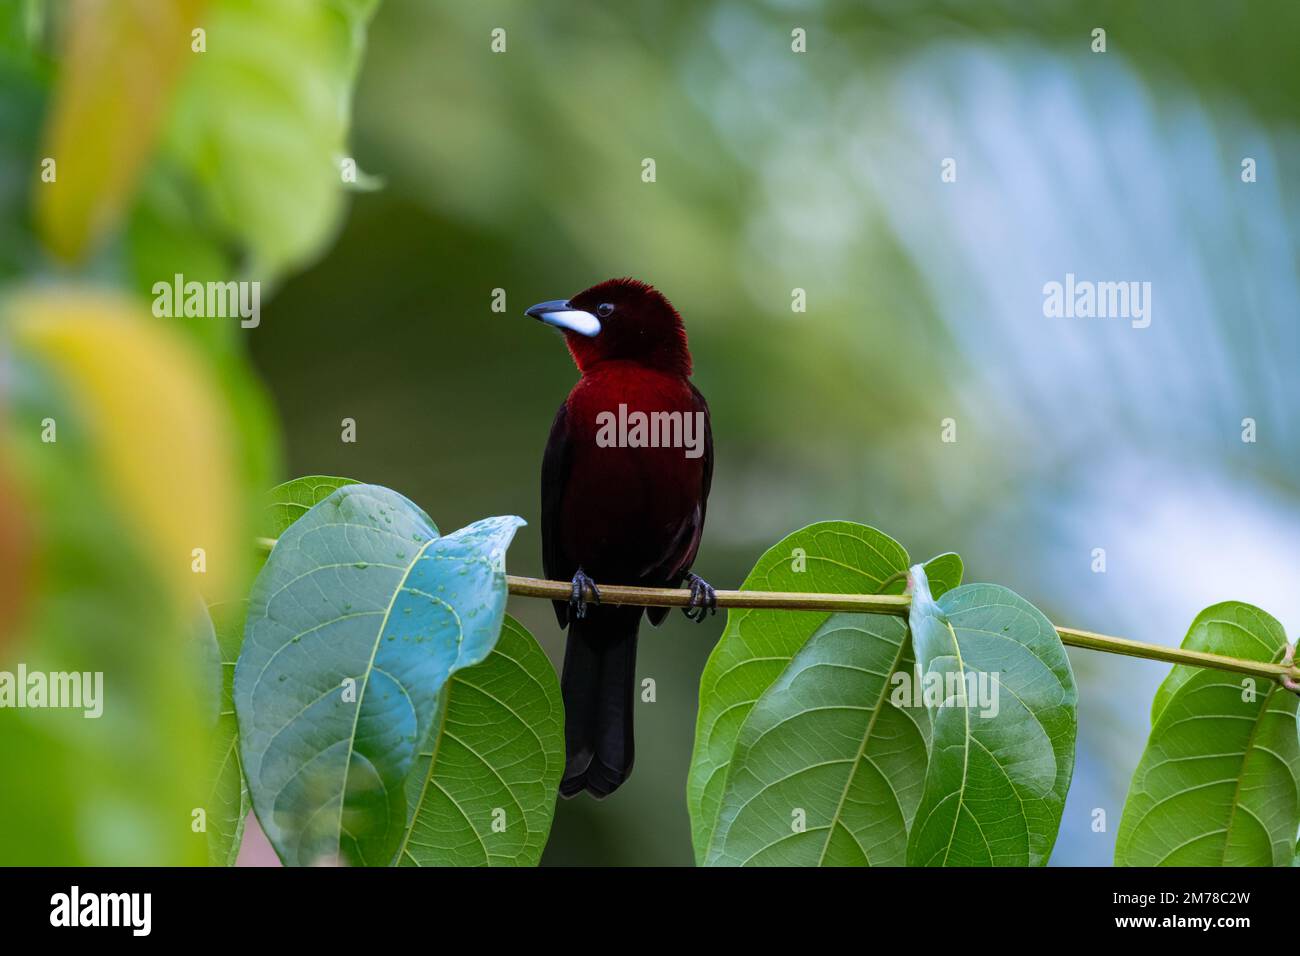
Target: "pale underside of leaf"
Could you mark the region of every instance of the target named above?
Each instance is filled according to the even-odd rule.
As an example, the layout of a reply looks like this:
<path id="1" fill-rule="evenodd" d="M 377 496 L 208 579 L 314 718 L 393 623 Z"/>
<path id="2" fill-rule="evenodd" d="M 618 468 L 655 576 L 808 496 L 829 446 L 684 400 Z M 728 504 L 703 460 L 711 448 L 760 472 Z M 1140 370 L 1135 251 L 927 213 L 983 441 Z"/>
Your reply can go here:
<path id="1" fill-rule="evenodd" d="M 407 819 L 404 783 L 420 741 L 426 738 L 436 713 L 439 689 L 454 670 L 474 665 L 492 650 L 504 611 L 504 576 L 500 559 L 519 519 L 488 519 L 441 539 L 421 511 L 398 494 L 375 486 L 349 485 L 336 491 L 283 534 L 254 590 L 245 645 L 236 677 L 245 762 L 260 822 L 286 863 L 309 864 L 336 859 L 363 865 L 385 865 L 395 852 Z M 354 700 L 346 693 L 348 680 L 354 681 Z"/>
<path id="2" fill-rule="evenodd" d="M 217 647 L 221 677 L 219 711 L 212 743 L 213 761 L 210 778 L 212 782 L 206 806 L 206 816 L 210 864 L 218 866 L 233 866 L 239 853 L 245 822 L 251 803 L 240 760 L 237 724 L 233 700 L 233 678 L 242 638 L 247 602 L 242 600 L 208 607 Z"/>
<path id="3" fill-rule="evenodd" d="M 695 746 L 688 781 L 688 799 L 697 863 L 703 863 L 719 813 L 727 769 L 744 720 L 759 697 L 777 679 L 801 646 L 829 615 L 818 612 L 763 611 L 748 609 L 729 613 L 727 625 L 702 674 Z M 849 593 L 874 593 L 891 578 L 902 588 L 898 575 L 907 569 L 907 553 L 888 536 L 865 526 L 844 522 L 822 522 L 793 533 L 766 552 L 743 583 L 741 589 Z"/>
<path id="4" fill-rule="evenodd" d="M 923 799 L 909 836 L 908 865 L 1043 865 L 1054 843 L 1073 766 L 1077 697 L 1069 664 L 1054 628 L 1041 613 L 1006 588 L 990 585 L 966 585 L 933 602 L 914 598 L 911 624 L 919 671 L 926 675 L 955 676 L 956 693 L 929 707 L 932 727 L 930 760 Z M 983 679 L 990 690 L 996 679 L 997 711 L 965 693 Z"/>
<path id="5" fill-rule="evenodd" d="M 688 785 L 688 801 L 697 863 L 705 863 L 727 787 L 728 766 L 751 709 L 818 627 L 826 623 L 829 615 L 816 612 L 766 612 L 749 610 L 729 613 L 725 633 L 711 656 L 701 680 L 699 717 Z M 888 536 L 869 527 L 848 522 L 823 522 L 795 532 L 766 552 L 741 587 L 745 589 L 836 592 L 841 593 L 903 593 L 908 560 L 905 550 Z M 926 563 L 935 573 L 936 591 L 959 584 L 963 566 L 957 554 L 943 554 Z"/>
<path id="6" fill-rule="evenodd" d="M 1152 731 L 1129 792 L 1116 844 L 1117 865 L 1159 866 L 1290 865 L 1294 856 L 1294 838 L 1300 823 L 1300 745 L 1296 729 L 1297 699 L 1276 685 L 1256 687 L 1254 680 L 1207 669 L 1175 666 L 1154 699 Z M 1183 647 L 1268 662 L 1280 659 L 1287 638 L 1279 623 L 1259 609 L 1235 601 L 1207 608 L 1194 620 Z"/>
<path id="7" fill-rule="evenodd" d="M 890 702 L 894 674 L 901 673 L 909 680 L 912 664 L 904 621 L 887 616 L 836 614 L 818 630 L 751 710 L 738 739 L 707 861 L 710 865 L 901 865 L 905 860 L 907 827 L 919 801 L 925 769 L 928 721 L 923 708 L 899 707 Z"/>
<path id="8" fill-rule="evenodd" d="M 456 672 L 444 688 L 433 732 L 416 759 L 407 786 L 411 816 L 396 861 L 398 865 L 431 866 L 470 865 L 537 865 L 546 844 L 564 760 L 563 706 L 554 670 L 530 633 L 508 616 L 492 654 L 481 664 Z"/>

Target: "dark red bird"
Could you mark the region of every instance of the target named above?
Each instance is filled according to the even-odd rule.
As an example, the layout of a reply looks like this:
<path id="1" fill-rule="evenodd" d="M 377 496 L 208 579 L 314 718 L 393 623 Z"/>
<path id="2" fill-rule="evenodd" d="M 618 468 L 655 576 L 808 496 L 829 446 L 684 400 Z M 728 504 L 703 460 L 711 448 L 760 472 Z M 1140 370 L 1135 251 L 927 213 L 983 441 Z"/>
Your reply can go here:
<path id="1" fill-rule="evenodd" d="M 687 616 L 696 621 L 717 608 L 713 588 L 690 571 L 700 544 L 713 468 L 712 438 L 707 403 L 690 381 L 691 359 L 681 318 L 665 297 L 649 285 L 632 279 L 614 279 L 596 285 L 571 298 L 532 306 L 526 314 L 562 330 L 581 377 L 555 416 L 543 461 L 541 479 L 543 560 L 546 577 L 573 581 L 572 600 L 553 602 L 560 625 L 569 627 L 561 686 L 566 710 L 566 765 L 560 791 L 566 798 L 586 789 L 599 798 L 612 793 L 630 774 L 634 756 L 633 718 L 637 631 L 643 611 L 654 626 L 665 618 L 668 608 L 600 605 L 598 583 L 674 588 L 688 581 L 693 597 Z"/>

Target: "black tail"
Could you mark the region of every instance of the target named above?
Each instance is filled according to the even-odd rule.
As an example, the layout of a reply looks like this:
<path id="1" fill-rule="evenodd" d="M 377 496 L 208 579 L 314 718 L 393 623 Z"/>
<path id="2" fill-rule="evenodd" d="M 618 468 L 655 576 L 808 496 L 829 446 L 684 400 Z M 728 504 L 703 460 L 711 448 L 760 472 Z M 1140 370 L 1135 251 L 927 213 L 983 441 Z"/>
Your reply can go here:
<path id="1" fill-rule="evenodd" d="M 589 606 L 585 618 L 570 617 L 561 689 L 565 705 L 566 765 L 559 793 L 570 798 L 585 789 L 600 799 L 617 789 L 630 775 L 634 757 L 633 718 L 637 632 L 643 608 L 622 606 Z"/>

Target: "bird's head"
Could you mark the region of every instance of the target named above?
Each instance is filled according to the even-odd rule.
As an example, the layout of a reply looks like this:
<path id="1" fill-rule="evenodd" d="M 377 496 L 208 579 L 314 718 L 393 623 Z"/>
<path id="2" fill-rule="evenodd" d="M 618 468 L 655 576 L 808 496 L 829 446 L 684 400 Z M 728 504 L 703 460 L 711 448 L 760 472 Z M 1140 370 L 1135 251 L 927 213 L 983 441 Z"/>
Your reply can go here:
<path id="1" fill-rule="evenodd" d="M 689 377 L 691 370 L 691 361 L 681 317 L 664 296 L 650 285 L 630 278 L 603 281 L 566 300 L 554 300 L 540 303 L 525 311 L 527 315 L 563 331 L 569 349 L 580 371 L 585 371 L 606 360 L 626 360 Z"/>

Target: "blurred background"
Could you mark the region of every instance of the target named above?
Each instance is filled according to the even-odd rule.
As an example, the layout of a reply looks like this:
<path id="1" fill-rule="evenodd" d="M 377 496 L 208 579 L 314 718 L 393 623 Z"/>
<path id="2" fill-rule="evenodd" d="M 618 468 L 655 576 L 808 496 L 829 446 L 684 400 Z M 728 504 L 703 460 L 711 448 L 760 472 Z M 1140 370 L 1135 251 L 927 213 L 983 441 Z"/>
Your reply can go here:
<path id="1" fill-rule="evenodd" d="M 510 552 L 511 572 L 541 575 L 537 475 L 551 418 L 576 376 L 561 340 L 521 312 L 612 276 L 631 275 L 659 286 L 686 318 L 699 386 L 712 406 L 717 465 L 698 571 L 717 587 L 735 587 L 769 544 L 812 520 L 845 518 L 878 526 L 920 558 L 956 549 L 971 579 L 1008 584 L 1059 623 L 1175 646 L 1200 608 L 1228 598 L 1253 602 L 1300 631 L 1295 545 L 1300 538 L 1298 183 L 1299 6 L 1292 2 L 928 2 L 833 3 L 735 0 L 615 7 L 594 2 L 212 1 L 188 11 L 210 25 L 202 59 L 120 81 L 114 114 L 102 79 L 76 99 L 65 75 L 149 43 L 139 30 L 90 32 L 77 58 L 57 63 L 44 3 L 13 4 L 0 101 L 0 266 L 11 290 L 94 282 L 138 297 L 172 271 L 263 279 L 262 323 L 185 329 L 234 436 L 221 463 L 235 514 L 254 489 L 293 474 L 339 474 L 399 489 L 450 530 L 487 514 L 519 513 L 529 521 Z M 611 800 L 560 802 L 545 863 L 690 864 L 685 789 L 701 669 L 724 621 L 694 626 L 678 615 L 642 635 L 639 671 L 657 681 L 657 703 L 639 705 L 637 772 Z M 1080 692 L 1078 760 L 1053 864 L 1106 866 L 1163 665 L 1071 650 Z M 1043 316 L 1043 286 L 1070 273 L 1087 280 L 1151 282 L 1151 323 Z M 116 203 L 42 200 L 36 158 L 59 135 L 90 171 L 127 163 L 135 173 L 93 187 Z M 514 600 L 511 608 L 559 665 L 564 641 L 545 602 Z M 80 108 L 101 126 L 78 140 L 43 115 Z M 206 513 L 213 499 L 173 481 L 174 507 Z M 106 137 L 156 145 L 136 158 L 104 154 Z M 129 0 L 163 31 L 178 5 Z M 360 188 L 337 189 L 339 159 L 356 159 Z M 53 466 L 21 446 L 10 458 L 43 477 Z M 241 861 L 269 859 L 251 832 Z M 340 441 L 342 419 L 356 420 L 357 442 Z M 24 394 L 8 362 L 10 406 Z M 792 52 L 794 29 L 806 31 L 806 52 Z M 955 421 L 956 442 L 941 441 L 943 420 Z"/>

